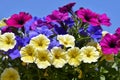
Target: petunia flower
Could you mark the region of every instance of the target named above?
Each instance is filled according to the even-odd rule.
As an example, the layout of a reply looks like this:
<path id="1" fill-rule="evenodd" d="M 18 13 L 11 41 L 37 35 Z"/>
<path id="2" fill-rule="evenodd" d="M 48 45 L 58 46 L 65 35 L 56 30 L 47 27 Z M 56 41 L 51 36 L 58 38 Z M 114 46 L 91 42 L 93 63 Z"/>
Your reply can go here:
<path id="1" fill-rule="evenodd" d="M 66 58 L 66 53 L 62 48 L 58 47 L 55 47 L 51 49 L 52 59 L 52 65 L 56 66 L 54 67 L 57 68 L 61 68 L 67 63 Z"/>
<path id="2" fill-rule="evenodd" d="M 95 47 L 91 46 L 84 46 L 86 47 L 82 47 L 80 51 L 81 51 L 81 54 L 80 55 L 82 56 L 82 60 L 84 63 L 88 63 L 97 62 L 99 57 L 100 57 L 100 54 Z"/>
<path id="3" fill-rule="evenodd" d="M 100 14 L 102 15 L 98 15 L 98 20 L 100 24 L 101 25 L 110 26 L 111 25 L 110 21 L 110 17 L 109 19 L 106 14 Z"/>
<path id="4" fill-rule="evenodd" d="M 69 49 L 68 48 L 67 55 L 67 60 L 68 64 L 75 67 L 79 66 L 82 60 L 82 56 L 80 55 L 81 53 L 79 48 L 78 47 L 74 47 Z"/>
<path id="5" fill-rule="evenodd" d="M 117 45 L 118 37 L 115 35 L 114 35 L 107 33 L 102 39 L 100 42 L 100 45 L 104 54 L 118 54 L 119 48 L 118 43 Z"/>
<path id="6" fill-rule="evenodd" d="M 50 52 L 47 50 L 39 49 L 41 50 L 36 50 L 36 54 L 37 52 L 35 63 L 37 64 L 38 68 L 43 69 L 48 68 L 46 67 L 51 66 L 51 59 Z"/>
<path id="7" fill-rule="evenodd" d="M 33 46 L 31 45 L 26 45 L 26 46 L 21 48 L 20 52 L 21 58 L 22 61 L 26 63 L 33 63 L 35 59 L 35 54 L 36 56 L 35 51 L 35 50 Z"/>
<path id="8" fill-rule="evenodd" d="M 93 26 L 99 26 L 98 15 L 99 14 L 95 14 L 97 13 L 90 11 L 92 10 L 81 8 L 80 9 L 76 11 L 76 16 L 77 14 L 78 18 L 83 19 L 81 20 L 85 23 L 88 23 Z"/>
<path id="9" fill-rule="evenodd" d="M 13 14 L 7 21 L 6 19 L 6 23 L 9 27 L 10 26 L 14 27 L 19 28 L 23 27 L 24 24 L 32 18 L 32 17 L 29 13 L 23 12 L 18 13 L 20 14 Z"/>
<path id="10" fill-rule="evenodd" d="M 92 26 L 90 25 L 87 29 L 86 31 L 88 35 L 89 36 L 95 41 L 99 42 L 102 37 L 102 28 L 99 26 Z"/>
<path id="11" fill-rule="evenodd" d="M 4 69 L 3 73 L 1 75 L 0 80 L 20 80 L 20 76 L 18 72 L 18 71 L 13 68 L 8 68 Z"/>
<path id="12" fill-rule="evenodd" d="M 1 35 L 0 36 L 0 50 L 8 51 L 9 49 L 13 49 L 15 47 L 16 43 L 15 37 L 14 33 L 5 33 Z"/>
<path id="13" fill-rule="evenodd" d="M 53 14 L 51 14 L 46 17 L 46 21 L 49 23 L 50 22 L 60 22 L 65 20 L 68 19 L 68 13 L 61 13 L 60 11 L 56 10 L 55 10 L 51 13 Z"/>
<path id="14" fill-rule="evenodd" d="M 59 35 L 57 36 L 57 40 L 58 40 L 60 44 L 64 45 L 66 47 L 74 47 L 75 45 L 75 40 L 74 36 L 67 34 L 63 35 Z"/>
<path id="15" fill-rule="evenodd" d="M 67 4 L 62 7 L 59 7 L 59 11 L 63 13 L 69 12 L 76 3 L 74 2 Z"/>
<path id="16" fill-rule="evenodd" d="M 30 45 L 31 45 L 37 49 L 47 49 L 50 43 L 50 41 L 45 35 L 41 34 L 37 35 L 39 36 L 33 37 L 30 41 Z"/>
<path id="17" fill-rule="evenodd" d="M 5 22 L 5 19 L 1 19 L 3 20 L 0 20 L 0 28 L 4 26 L 7 26 Z"/>

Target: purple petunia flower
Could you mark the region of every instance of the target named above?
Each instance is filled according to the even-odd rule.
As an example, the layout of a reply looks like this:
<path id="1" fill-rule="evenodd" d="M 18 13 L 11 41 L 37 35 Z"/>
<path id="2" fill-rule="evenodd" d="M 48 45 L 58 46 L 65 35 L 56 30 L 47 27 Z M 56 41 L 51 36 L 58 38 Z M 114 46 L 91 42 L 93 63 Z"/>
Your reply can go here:
<path id="1" fill-rule="evenodd" d="M 110 20 L 107 16 L 106 14 L 103 14 L 98 16 L 99 23 L 106 26 L 110 26 L 111 25 Z"/>
<path id="2" fill-rule="evenodd" d="M 57 37 L 54 37 L 50 39 L 50 43 L 48 48 L 49 50 L 56 46 L 56 47 L 61 45 L 59 43 L 56 38 Z"/>
<path id="3" fill-rule="evenodd" d="M 11 16 L 7 21 L 6 19 L 6 24 L 11 27 L 11 26 L 14 27 L 19 28 L 23 27 L 24 24 L 31 19 L 32 19 L 32 17 L 29 13 L 21 12 L 19 14 L 15 14 Z"/>
<path id="4" fill-rule="evenodd" d="M 35 37 L 36 36 L 40 34 L 43 34 L 47 36 L 48 37 L 49 37 L 54 34 L 53 33 L 50 29 L 49 30 L 47 26 L 43 26 L 41 27 L 37 27 L 35 30 L 29 31 L 28 35 L 29 33 L 29 38 Z"/>
<path id="5" fill-rule="evenodd" d="M 92 26 L 90 25 L 87 29 L 86 31 L 91 38 L 95 40 L 93 41 L 98 41 L 99 42 L 102 37 L 102 28 L 99 26 Z"/>
<path id="6" fill-rule="evenodd" d="M 100 45 L 104 54 L 118 54 L 119 48 L 119 46 L 117 45 L 119 45 L 117 41 L 118 41 L 118 37 L 116 35 L 112 35 L 108 33 L 102 38 L 101 42 L 100 40 Z"/>
<path id="7" fill-rule="evenodd" d="M 60 11 L 56 10 L 55 10 L 51 13 L 53 14 L 48 15 L 46 18 L 46 20 L 48 23 L 53 22 L 60 22 L 68 19 L 68 13 L 61 13 Z"/>
<path id="8" fill-rule="evenodd" d="M 86 22 L 93 26 L 99 26 L 98 16 L 99 15 L 95 13 L 88 9 L 80 8 L 80 9 L 76 11 L 76 13 L 78 17 L 78 18 L 82 19 L 82 21 L 86 23 Z"/>
<path id="9" fill-rule="evenodd" d="M 62 7 L 59 7 L 59 11 L 63 13 L 69 12 L 76 3 L 75 2 L 71 2 L 73 3 L 70 3 Z"/>

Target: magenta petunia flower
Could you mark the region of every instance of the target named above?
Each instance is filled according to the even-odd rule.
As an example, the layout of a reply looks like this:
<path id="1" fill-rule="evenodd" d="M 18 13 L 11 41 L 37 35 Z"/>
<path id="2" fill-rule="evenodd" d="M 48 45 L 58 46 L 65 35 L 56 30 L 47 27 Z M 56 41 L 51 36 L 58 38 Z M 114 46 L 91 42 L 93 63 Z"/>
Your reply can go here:
<path id="1" fill-rule="evenodd" d="M 10 26 L 18 28 L 23 27 L 23 26 L 28 20 L 32 19 L 32 17 L 29 13 L 21 12 L 19 14 L 15 14 L 10 17 L 6 22 L 7 25 Z"/>
<path id="2" fill-rule="evenodd" d="M 74 2 L 70 3 L 65 5 L 66 6 L 60 7 L 59 6 L 59 11 L 63 13 L 69 12 L 76 3 Z"/>
<path id="3" fill-rule="evenodd" d="M 118 41 L 118 37 L 116 35 L 112 35 L 108 33 L 107 33 L 100 42 L 101 47 L 104 54 L 118 54 L 119 48 L 118 44 L 119 46 L 118 42 L 119 43 Z"/>
<path id="4" fill-rule="evenodd" d="M 102 14 L 98 16 L 99 23 L 106 26 L 110 26 L 111 25 L 110 20 L 107 16 L 106 14 Z"/>
<path id="5" fill-rule="evenodd" d="M 80 8 L 80 9 L 76 11 L 76 13 L 79 19 L 80 18 L 81 18 L 83 22 L 86 22 L 93 26 L 99 26 L 98 16 L 99 15 L 95 13 L 88 9 Z"/>
<path id="6" fill-rule="evenodd" d="M 120 36 L 120 27 L 118 27 L 115 32 L 115 36 L 116 35 Z"/>
<path id="7" fill-rule="evenodd" d="M 49 22 L 57 22 L 55 21 L 60 22 L 68 19 L 68 13 L 61 13 L 60 11 L 56 10 L 55 10 L 51 13 L 53 14 L 51 14 L 46 17 L 46 21 Z"/>

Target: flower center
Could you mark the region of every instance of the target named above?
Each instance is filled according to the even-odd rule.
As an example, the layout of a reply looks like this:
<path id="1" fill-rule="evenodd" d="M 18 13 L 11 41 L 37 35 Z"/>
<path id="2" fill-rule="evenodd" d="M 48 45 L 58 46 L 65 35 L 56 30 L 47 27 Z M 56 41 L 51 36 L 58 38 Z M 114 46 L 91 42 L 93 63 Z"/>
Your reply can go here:
<path id="1" fill-rule="evenodd" d="M 113 48 L 117 45 L 116 44 L 112 42 L 112 43 L 109 44 L 110 47 Z"/>
<path id="2" fill-rule="evenodd" d="M 85 18 L 88 22 L 90 19 L 88 15 L 85 15 Z"/>
<path id="3" fill-rule="evenodd" d="M 24 21 L 22 20 L 18 20 L 18 23 L 22 25 L 23 23 L 24 25 Z"/>

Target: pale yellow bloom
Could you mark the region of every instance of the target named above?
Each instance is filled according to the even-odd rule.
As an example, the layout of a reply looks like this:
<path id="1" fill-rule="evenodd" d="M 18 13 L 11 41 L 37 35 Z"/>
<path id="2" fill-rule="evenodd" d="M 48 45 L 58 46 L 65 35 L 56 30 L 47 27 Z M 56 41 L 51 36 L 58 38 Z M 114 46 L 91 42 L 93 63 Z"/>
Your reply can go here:
<path id="1" fill-rule="evenodd" d="M 20 80 L 20 77 L 18 71 L 13 68 L 6 68 L 1 75 L 1 79 L 0 80 Z"/>
<path id="2" fill-rule="evenodd" d="M 51 65 L 51 56 L 49 51 L 48 50 L 44 50 L 40 49 L 36 51 L 37 54 L 35 62 L 37 64 L 38 68 L 43 69 L 44 69 Z"/>
<path id="3" fill-rule="evenodd" d="M 65 35 L 59 35 L 57 36 L 57 40 L 58 40 L 60 44 L 64 45 L 66 47 L 74 47 L 75 43 L 75 39 L 74 36 L 67 34 Z"/>
<path id="4" fill-rule="evenodd" d="M 66 52 L 62 49 L 59 47 L 55 47 L 51 50 L 52 58 L 52 65 L 54 65 L 56 69 L 57 68 L 62 68 L 65 64 L 66 62 L 67 64 L 66 57 Z"/>
<path id="5" fill-rule="evenodd" d="M 35 50 L 33 46 L 31 45 L 26 45 L 26 46 L 21 48 L 20 52 L 21 58 L 22 61 L 28 63 L 33 63 L 35 59 Z"/>
<path id="6" fill-rule="evenodd" d="M 9 49 L 13 49 L 16 44 L 15 36 L 14 33 L 5 33 L 1 35 L 0 36 L 0 50 L 8 51 Z"/>
<path id="7" fill-rule="evenodd" d="M 4 19 L 3 19 L 1 20 L 0 21 L 0 27 L 6 26 L 6 22 L 5 24 Z"/>
<path id="8" fill-rule="evenodd" d="M 92 41 L 88 43 L 87 46 L 92 46 L 96 48 L 97 50 L 98 51 L 99 51 L 101 57 L 103 55 L 100 44 L 96 42 Z"/>
<path id="9" fill-rule="evenodd" d="M 108 33 L 110 33 L 106 31 L 102 31 L 102 35 L 103 37 Z"/>
<path id="10" fill-rule="evenodd" d="M 81 54 L 80 56 L 81 53 L 79 48 L 77 47 L 72 48 L 68 49 L 67 54 L 67 56 L 68 64 L 75 67 L 79 66 L 81 62 L 82 58 Z"/>
<path id="11" fill-rule="evenodd" d="M 45 35 L 41 34 L 37 36 L 32 38 L 30 41 L 30 46 L 31 44 L 34 48 L 39 49 L 47 49 L 50 43 L 50 41 Z"/>
<path id="12" fill-rule="evenodd" d="M 100 56 L 99 54 L 100 54 L 96 49 L 95 47 L 91 46 L 86 46 L 81 48 L 81 53 L 82 59 L 84 63 L 88 63 L 97 62 L 97 61 Z"/>

